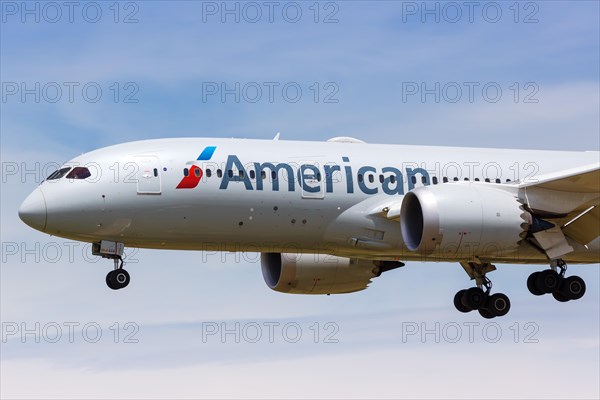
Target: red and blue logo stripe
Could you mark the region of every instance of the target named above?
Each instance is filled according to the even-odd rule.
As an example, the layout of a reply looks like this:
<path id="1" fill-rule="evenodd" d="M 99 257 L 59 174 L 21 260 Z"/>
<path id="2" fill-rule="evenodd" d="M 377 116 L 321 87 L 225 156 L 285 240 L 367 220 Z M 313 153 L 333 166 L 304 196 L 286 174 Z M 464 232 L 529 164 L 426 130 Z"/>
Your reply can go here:
<path id="1" fill-rule="evenodd" d="M 184 176 L 180 182 L 175 189 L 192 189 L 196 187 L 199 183 L 204 174 L 203 170 L 194 161 L 188 170 L 188 174 Z M 216 149 L 216 146 L 207 146 L 201 153 L 198 157 L 196 161 L 207 161 L 211 159 Z"/>

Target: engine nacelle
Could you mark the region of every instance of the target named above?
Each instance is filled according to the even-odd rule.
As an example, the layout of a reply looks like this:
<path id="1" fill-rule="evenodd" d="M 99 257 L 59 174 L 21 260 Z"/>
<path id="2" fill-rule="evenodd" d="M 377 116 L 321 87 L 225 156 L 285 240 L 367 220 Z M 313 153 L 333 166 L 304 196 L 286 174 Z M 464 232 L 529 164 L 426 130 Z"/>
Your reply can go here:
<path id="1" fill-rule="evenodd" d="M 456 184 L 450 183 L 436 186 L 420 187 L 406 194 L 401 204 L 400 219 L 402 236 L 407 249 L 426 255 L 438 252 L 442 258 L 460 258 L 478 256 L 493 256 L 503 254 L 518 247 L 518 243 L 525 237 L 531 223 L 531 215 L 526 211 L 516 196 L 504 190 L 475 183 L 464 183 Z"/>
<path id="2" fill-rule="evenodd" d="M 382 270 L 372 261 L 346 258 L 323 254 L 309 254 L 261 253 L 261 264 L 263 276 L 266 283 L 273 290 L 285 293 L 302 294 L 332 294 L 356 292 L 365 289 L 374 277 L 379 276 Z"/>

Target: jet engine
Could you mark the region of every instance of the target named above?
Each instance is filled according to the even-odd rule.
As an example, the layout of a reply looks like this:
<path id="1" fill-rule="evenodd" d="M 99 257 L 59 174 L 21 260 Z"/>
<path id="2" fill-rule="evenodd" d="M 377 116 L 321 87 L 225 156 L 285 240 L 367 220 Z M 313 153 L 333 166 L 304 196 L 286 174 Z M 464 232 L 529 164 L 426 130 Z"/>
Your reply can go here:
<path id="1" fill-rule="evenodd" d="M 378 277 L 381 273 L 405 265 L 399 262 L 391 261 L 375 261 L 341 257 L 323 254 L 261 253 L 261 260 L 262 273 L 266 284 L 273 290 L 285 293 L 300 294 L 334 294 L 355 292 L 366 289 L 373 277 Z"/>
<path id="2" fill-rule="evenodd" d="M 525 238 L 533 218 L 516 196 L 502 189 L 475 183 L 457 184 L 450 183 L 444 185 L 420 187 L 406 194 L 403 199 L 400 212 L 400 222 L 403 241 L 409 250 L 425 255 L 437 252 L 443 257 L 452 258 L 461 258 L 477 256 L 485 257 L 497 256 L 516 249 L 520 241 Z"/>

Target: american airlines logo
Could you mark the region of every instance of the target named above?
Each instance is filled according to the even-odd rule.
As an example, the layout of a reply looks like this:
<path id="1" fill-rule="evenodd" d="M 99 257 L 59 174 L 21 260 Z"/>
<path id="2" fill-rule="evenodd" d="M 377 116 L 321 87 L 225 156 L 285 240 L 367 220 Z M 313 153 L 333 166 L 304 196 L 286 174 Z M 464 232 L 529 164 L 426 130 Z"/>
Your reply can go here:
<path id="1" fill-rule="evenodd" d="M 223 174 L 219 169 L 220 184 L 219 189 L 226 190 L 231 183 L 242 184 L 246 190 L 263 191 L 268 184 L 272 191 L 286 190 L 292 192 L 298 188 L 306 193 L 334 193 L 335 182 L 345 186 L 342 190 L 349 194 L 353 193 L 357 190 L 365 194 L 372 195 L 379 193 L 384 193 L 390 195 L 401 195 L 405 193 L 405 182 L 409 191 L 415 188 L 418 182 L 426 185 L 430 185 L 430 177 L 428 171 L 422 168 L 408 168 L 403 172 L 394 167 L 384 167 L 380 169 L 370 166 L 362 166 L 355 171 L 348 157 L 342 157 L 342 162 L 338 164 L 328 163 L 321 166 L 310 163 L 298 165 L 285 163 L 257 162 L 245 166 L 236 155 L 228 155 Z M 196 187 L 204 175 L 200 161 L 210 160 L 217 146 L 209 146 L 204 149 L 197 160 L 188 163 L 190 167 L 184 169 L 184 176 L 176 188 L 181 189 L 191 189 Z M 344 176 L 345 184 L 341 183 Z"/>
<path id="2" fill-rule="evenodd" d="M 203 175 L 203 170 L 194 162 L 190 162 L 191 166 L 185 169 L 187 172 L 175 189 L 192 189 L 196 187 L 200 181 Z M 199 156 L 196 161 L 207 161 L 211 159 L 216 149 L 216 146 L 207 146 L 202 152 Z"/>

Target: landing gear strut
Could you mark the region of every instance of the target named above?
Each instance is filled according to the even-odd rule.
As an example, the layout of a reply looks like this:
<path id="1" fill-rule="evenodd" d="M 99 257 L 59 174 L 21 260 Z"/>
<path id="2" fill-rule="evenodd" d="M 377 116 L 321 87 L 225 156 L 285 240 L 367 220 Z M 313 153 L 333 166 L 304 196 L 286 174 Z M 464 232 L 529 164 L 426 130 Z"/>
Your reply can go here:
<path id="1" fill-rule="evenodd" d="M 454 304 L 457 310 L 461 312 L 466 313 L 474 310 L 478 310 L 480 315 L 487 319 L 506 315 L 510 309 L 510 299 L 503 293 L 490 294 L 492 286 L 492 282 L 486 276 L 487 273 L 495 270 L 495 266 L 489 263 L 476 263 L 470 262 L 461 264 L 470 277 L 476 280 L 476 287 L 471 288 L 458 291 L 454 297 Z"/>
<path id="2" fill-rule="evenodd" d="M 539 296 L 551 293 L 556 300 L 560 302 L 565 302 L 580 299 L 585 294 L 586 286 L 584 280 L 578 276 L 565 277 L 567 264 L 561 259 L 551 261 L 551 269 L 532 273 L 527 280 L 527 287 L 532 294 Z"/>
<path id="3" fill-rule="evenodd" d="M 92 254 L 106 258 L 112 259 L 114 262 L 114 269 L 107 274 L 106 279 L 106 283 L 109 288 L 115 290 L 121 289 L 127 286 L 130 282 L 130 275 L 123 267 L 124 262 L 122 257 L 124 250 L 124 244 L 122 243 L 107 241 L 102 241 L 98 243 L 94 243 L 92 247 Z"/>

